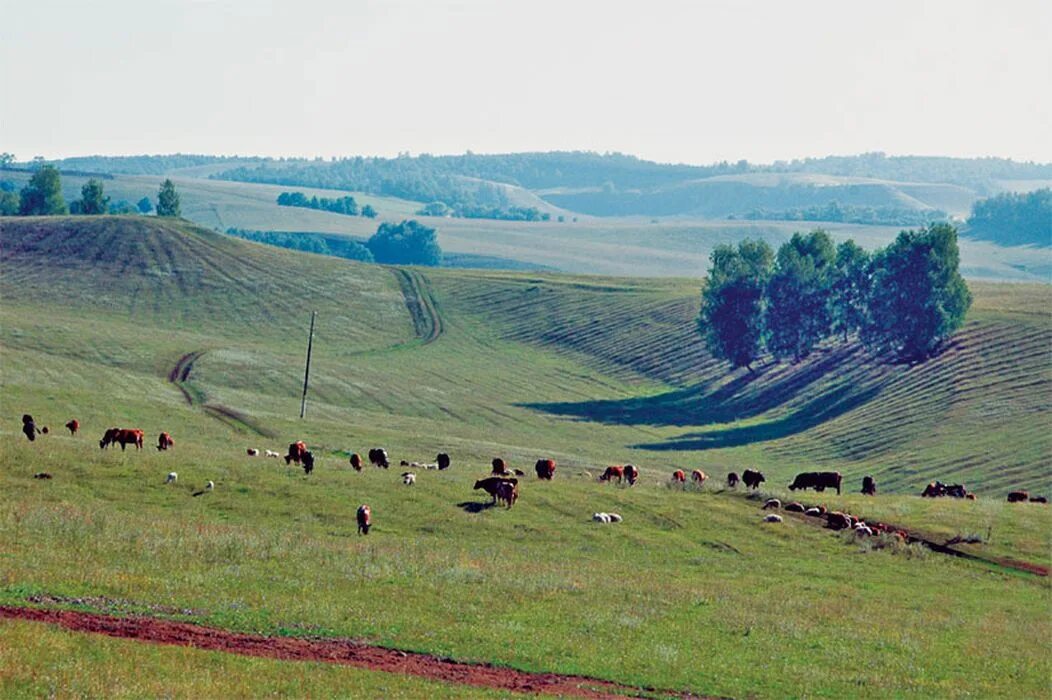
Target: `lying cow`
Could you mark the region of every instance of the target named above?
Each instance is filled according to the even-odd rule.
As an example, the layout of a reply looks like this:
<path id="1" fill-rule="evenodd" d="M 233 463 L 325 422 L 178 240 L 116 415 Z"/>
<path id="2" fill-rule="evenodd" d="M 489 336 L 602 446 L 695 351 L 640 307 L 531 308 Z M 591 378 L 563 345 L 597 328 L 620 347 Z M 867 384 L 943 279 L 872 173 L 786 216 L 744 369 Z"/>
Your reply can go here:
<path id="1" fill-rule="evenodd" d="M 535 465 L 535 469 L 538 479 L 545 480 L 552 480 L 556 469 L 556 464 L 554 460 L 548 459 L 539 459 Z"/>
<path id="2" fill-rule="evenodd" d="M 1028 491 L 1015 491 L 1008 493 L 1007 500 L 1008 503 L 1027 502 L 1030 497 Z"/>
<path id="3" fill-rule="evenodd" d="M 812 488 L 816 491 L 821 492 L 828 488 L 835 488 L 839 496 L 841 492 L 842 475 L 838 472 L 807 472 L 798 474 L 794 480 L 788 487 L 792 491 L 799 489 L 805 489 Z"/>

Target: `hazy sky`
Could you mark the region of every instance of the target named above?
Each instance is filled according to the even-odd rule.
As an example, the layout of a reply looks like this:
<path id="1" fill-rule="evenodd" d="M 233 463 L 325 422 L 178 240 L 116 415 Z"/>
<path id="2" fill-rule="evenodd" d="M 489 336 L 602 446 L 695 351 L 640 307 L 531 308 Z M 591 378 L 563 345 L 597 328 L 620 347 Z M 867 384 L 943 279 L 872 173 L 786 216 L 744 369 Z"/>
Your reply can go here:
<path id="1" fill-rule="evenodd" d="M 991 155 L 1052 162 L 1052 2 L 947 0 L 636 2 L 523 1 L 519 2 L 402 1 L 134 0 L 0 0 L 0 149 L 24 158 L 76 155 L 186 152 L 248 155 L 378 155 L 574 149 L 625 152 L 660 161 L 702 163 L 743 158 L 757 161 L 881 150 L 890 154 Z"/>

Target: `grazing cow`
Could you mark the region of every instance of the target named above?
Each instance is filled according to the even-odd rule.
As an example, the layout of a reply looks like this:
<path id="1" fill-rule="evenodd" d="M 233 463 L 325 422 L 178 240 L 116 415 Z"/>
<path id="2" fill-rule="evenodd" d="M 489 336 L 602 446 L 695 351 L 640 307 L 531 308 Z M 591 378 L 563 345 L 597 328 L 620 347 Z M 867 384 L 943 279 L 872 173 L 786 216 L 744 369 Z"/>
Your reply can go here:
<path id="1" fill-rule="evenodd" d="M 33 479 L 45 480 L 49 480 L 53 478 L 51 474 L 47 472 L 41 472 L 33 475 Z"/>
<path id="2" fill-rule="evenodd" d="M 112 444 L 120 444 L 123 452 L 128 444 L 133 444 L 138 449 L 142 449 L 144 442 L 144 432 L 139 429 L 132 429 L 110 428 L 105 432 L 103 437 L 100 441 L 100 448 L 105 448 Z"/>
<path id="3" fill-rule="evenodd" d="M 473 488 L 475 490 L 481 489 L 486 491 L 492 498 L 492 503 L 496 503 L 501 484 L 507 482 L 514 484 L 518 483 L 518 479 L 496 476 L 492 476 L 476 481 Z"/>
<path id="4" fill-rule="evenodd" d="M 160 451 L 166 451 L 174 446 L 174 441 L 168 432 L 163 432 L 159 434 L 157 448 Z"/>
<path id="5" fill-rule="evenodd" d="M 518 497 L 518 487 L 516 479 L 508 479 L 498 484 L 496 498 L 500 501 L 506 504 L 509 509 L 513 506 Z"/>
<path id="6" fill-rule="evenodd" d="M 727 475 L 727 483 L 728 487 L 732 488 L 736 488 L 739 481 L 739 477 L 736 472 L 732 472 Z"/>
<path id="7" fill-rule="evenodd" d="M 436 457 L 436 463 L 439 470 L 443 470 L 448 469 L 451 465 L 451 461 L 450 456 L 446 453 L 439 453 Z"/>
<path id="8" fill-rule="evenodd" d="M 805 510 L 804 506 L 798 502 L 792 502 L 784 505 L 784 510 L 792 512 L 796 512 L 803 513 Z"/>
<path id="9" fill-rule="evenodd" d="M 1008 494 L 1007 501 L 1010 503 L 1023 502 L 1027 502 L 1029 499 L 1029 495 L 1027 491 L 1013 491 Z"/>
<path id="10" fill-rule="evenodd" d="M 781 503 L 779 499 L 775 498 L 771 498 L 766 501 L 763 506 L 763 509 L 777 509 L 781 508 Z"/>
<path id="11" fill-rule="evenodd" d="M 246 455 L 250 457 L 255 457 L 260 454 L 259 450 L 255 448 L 246 448 Z M 285 461 L 288 463 L 288 460 Z"/>
<path id="12" fill-rule="evenodd" d="M 381 448 L 371 448 L 368 453 L 368 458 L 371 464 L 372 464 L 379 468 L 389 468 L 390 465 L 388 455 L 385 449 Z"/>
<path id="13" fill-rule="evenodd" d="M 164 483 L 167 484 L 175 483 L 178 478 L 178 474 L 175 472 L 170 472 L 167 476 Z"/>
<path id="14" fill-rule="evenodd" d="M 707 479 L 707 475 L 702 471 L 698 469 L 694 469 L 691 476 L 693 482 L 696 482 L 699 487 L 702 486 Z"/>
<path id="15" fill-rule="evenodd" d="M 1049 503 L 1047 497 L 1041 496 L 1035 496 L 1029 498 L 1029 502 L 1034 503 L 1045 504 Z"/>
<path id="16" fill-rule="evenodd" d="M 356 453 L 352 453 L 350 456 L 350 464 L 355 471 L 362 471 L 362 461 L 360 455 Z"/>
<path id="17" fill-rule="evenodd" d="M 497 475 L 506 476 L 511 474 L 505 462 L 502 458 L 497 457 L 492 459 L 491 466 L 492 466 L 491 473 L 493 475 Z"/>
<path id="18" fill-rule="evenodd" d="M 684 470 L 678 469 L 672 473 L 671 480 L 674 484 L 675 483 L 685 484 L 686 480 L 686 476 Z"/>
<path id="19" fill-rule="evenodd" d="M 402 480 L 404 485 L 411 485 L 415 484 L 416 479 L 416 475 L 411 472 L 404 472 L 401 474 Z"/>
<path id="20" fill-rule="evenodd" d="M 535 465 L 535 469 L 538 479 L 545 480 L 552 480 L 556 469 L 556 464 L 554 460 L 548 459 L 538 459 Z"/>
<path id="21" fill-rule="evenodd" d="M 839 472 L 807 472 L 798 474 L 792 483 L 787 487 L 791 490 L 804 489 L 812 488 L 816 491 L 821 492 L 827 488 L 836 488 L 838 495 L 841 493 L 841 485 L 842 477 Z"/>
<path id="22" fill-rule="evenodd" d="M 71 436 L 75 436 L 79 429 L 80 425 L 78 420 L 72 419 L 64 425 L 71 432 Z"/>
<path id="23" fill-rule="evenodd" d="M 367 535 L 371 526 L 371 509 L 368 505 L 364 504 L 357 509 L 356 517 L 359 535 Z"/>
<path id="24" fill-rule="evenodd" d="M 624 466 L 608 466 L 605 470 L 598 478 L 599 481 L 604 481 L 609 482 L 616 478 L 618 484 L 622 483 L 624 476 Z"/>
<path id="25" fill-rule="evenodd" d="M 852 521 L 850 516 L 840 512 L 832 512 L 827 515 L 827 526 L 832 529 L 837 530 L 852 528 Z"/>
<path id="26" fill-rule="evenodd" d="M 214 490 L 215 486 L 213 481 L 210 480 L 206 483 L 205 488 L 192 494 L 192 496 L 197 497 Z"/>
<path id="27" fill-rule="evenodd" d="M 639 475 L 639 471 L 634 465 L 624 465 L 624 477 L 630 486 L 634 486 L 638 479 Z"/>
<path id="28" fill-rule="evenodd" d="M 28 414 L 24 414 L 22 417 L 22 431 L 30 442 L 35 441 L 37 434 L 41 432 L 36 426 L 32 416 Z"/>
<path id="29" fill-rule="evenodd" d="M 863 478 L 861 493 L 864 495 L 868 495 L 872 496 L 876 494 L 876 485 L 874 479 L 868 475 Z"/>
<path id="30" fill-rule="evenodd" d="M 761 483 L 765 482 L 765 478 L 762 472 L 747 469 L 742 472 L 742 480 L 746 487 L 754 490 L 758 489 Z"/>
<path id="31" fill-rule="evenodd" d="M 284 458 L 286 465 L 294 462 L 299 466 L 302 462 L 304 453 L 307 453 L 307 447 L 304 441 L 298 441 L 288 445 L 288 451 Z M 258 449 L 255 453 L 258 454 Z"/>
<path id="32" fill-rule="evenodd" d="M 769 514 L 764 517 L 763 521 L 770 523 L 779 523 L 783 522 L 782 516 L 775 514 Z"/>
<path id="33" fill-rule="evenodd" d="M 304 451 L 301 457 L 302 464 L 305 474 L 310 475 L 314 469 L 315 459 L 313 453 L 309 451 Z"/>

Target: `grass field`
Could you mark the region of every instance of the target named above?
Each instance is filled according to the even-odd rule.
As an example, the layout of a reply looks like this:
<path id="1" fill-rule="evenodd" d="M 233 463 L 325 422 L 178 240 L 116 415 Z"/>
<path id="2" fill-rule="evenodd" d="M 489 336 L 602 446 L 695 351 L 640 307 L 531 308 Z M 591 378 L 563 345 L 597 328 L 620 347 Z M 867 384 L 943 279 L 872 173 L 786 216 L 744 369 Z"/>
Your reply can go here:
<path id="1" fill-rule="evenodd" d="M 979 533 L 973 554 L 1052 564 L 1052 517 L 1047 507 L 1003 503 L 1007 489 L 1049 492 L 1049 287 L 973 284 L 976 302 L 967 326 L 942 356 L 917 366 L 886 365 L 851 346 L 830 348 L 806 363 L 732 375 L 706 355 L 695 334 L 698 282 L 473 271 L 399 270 L 267 248 L 181 224 L 134 218 L 5 220 L 0 273 L 0 489 L 0 604 L 25 604 L 29 595 L 92 597 L 97 609 L 166 616 L 189 608 L 192 619 L 236 631 L 339 636 L 451 657 L 731 697 L 833 696 L 1045 697 L 1051 670 L 1049 580 L 995 565 L 949 558 L 916 546 L 877 550 L 800 520 L 765 526 L 758 502 L 719 488 L 726 471 L 759 465 L 776 495 L 796 471 L 817 466 L 844 471 L 851 492 L 864 472 L 877 476 L 880 498 L 808 494 L 805 499 L 880 517 L 940 539 Z M 346 669 L 150 647 L 51 630 L 31 645 L 28 623 L 2 622 L 0 631 L 0 694 L 125 694 L 461 695 L 464 689 Z M 487 508 L 471 486 L 495 454 L 528 471 L 536 458 L 552 455 L 561 465 L 552 484 L 526 478 L 514 509 Z M 450 472 L 421 472 L 414 488 L 399 484 L 398 469 L 350 471 L 345 454 L 378 445 L 398 459 L 429 461 L 442 449 L 454 457 Z M 98 450 L 97 436 L 114 423 L 174 434 L 174 452 Z M 320 457 L 310 478 L 276 460 L 246 457 L 245 447 L 277 449 L 302 437 Z M 933 478 L 966 481 L 978 502 L 922 501 L 911 494 Z M 319 311 L 307 422 L 297 420 L 309 310 Z M 644 479 L 634 490 L 596 483 L 593 476 L 607 463 L 638 463 Z M 665 487 L 673 467 L 701 467 L 714 477 L 700 492 Z M 17 432 L 23 411 L 54 430 L 31 444 Z M 355 536 L 354 509 L 369 502 L 377 523 L 369 538 Z M 605 528 L 589 521 L 600 510 L 620 512 L 626 522 Z M 179 388 L 167 375 L 188 353 L 196 356 Z M 85 434 L 71 439 L 59 426 L 76 415 Z M 215 492 L 192 497 L 208 479 Z"/>

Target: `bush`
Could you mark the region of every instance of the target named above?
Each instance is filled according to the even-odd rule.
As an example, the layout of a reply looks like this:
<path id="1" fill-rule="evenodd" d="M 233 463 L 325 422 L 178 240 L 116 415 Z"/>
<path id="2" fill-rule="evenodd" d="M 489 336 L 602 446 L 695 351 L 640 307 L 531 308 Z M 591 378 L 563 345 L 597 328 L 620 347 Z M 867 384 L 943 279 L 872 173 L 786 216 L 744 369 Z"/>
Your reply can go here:
<path id="1" fill-rule="evenodd" d="M 410 264 L 432 266 L 440 265 L 442 261 L 442 253 L 437 241 L 435 229 L 427 227 L 414 220 L 408 220 L 397 224 L 383 223 L 366 244 L 377 262 L 388 264 Z"/>

